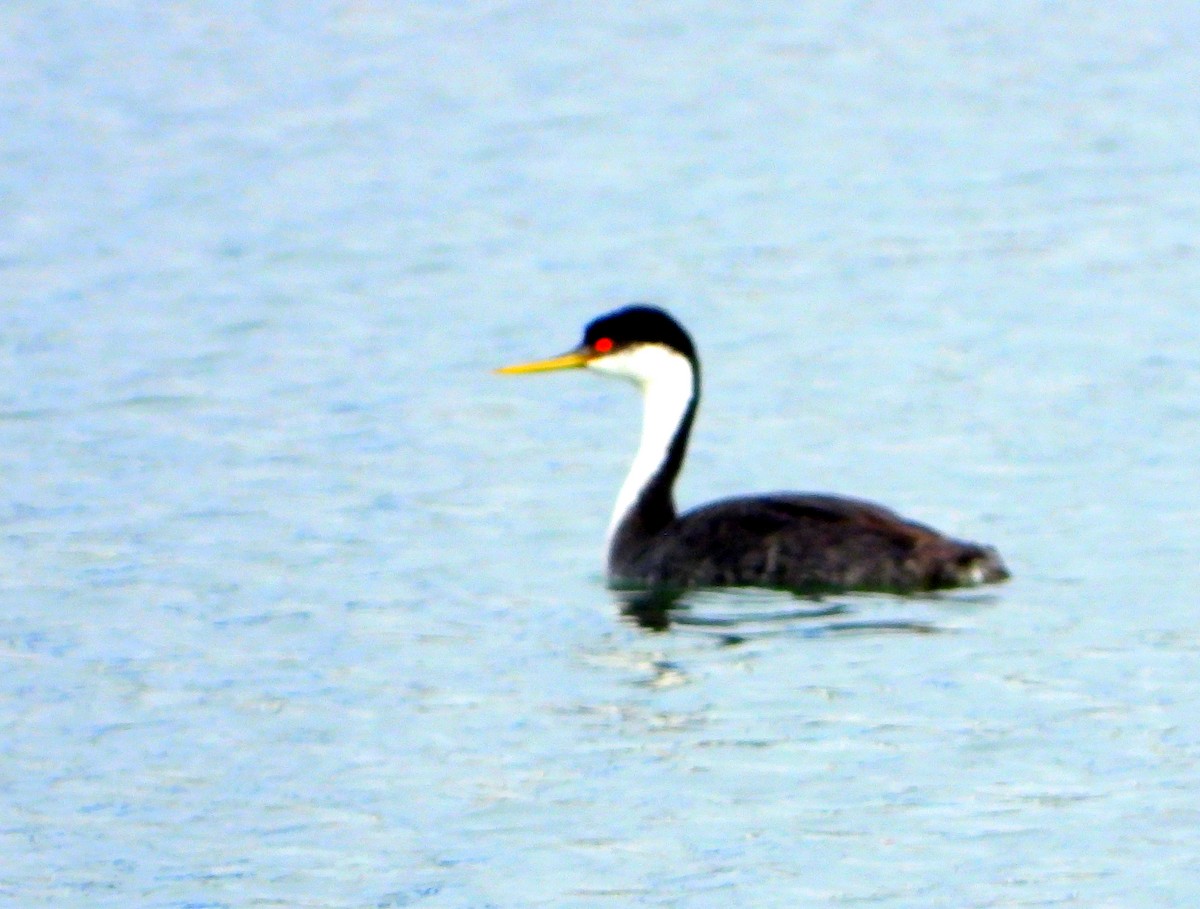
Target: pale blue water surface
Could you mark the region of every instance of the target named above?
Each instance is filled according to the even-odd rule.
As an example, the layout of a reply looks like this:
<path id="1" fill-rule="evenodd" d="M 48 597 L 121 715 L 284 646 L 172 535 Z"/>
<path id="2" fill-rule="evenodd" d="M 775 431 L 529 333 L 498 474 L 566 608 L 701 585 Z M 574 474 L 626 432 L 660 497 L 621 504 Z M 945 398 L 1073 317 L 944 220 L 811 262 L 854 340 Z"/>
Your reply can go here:
<path id="1" fill-rule="evenodd" d="M 1155 907 L 1196 905 L 1200 803 L 1200 256 L 1200 11 L 1184 2 L 728 3 L 9 3 L 0 8 L 0 565 L 0 898 L 14 907 L 295 907 Z M 842 597 L 814 605 L 767 593 L 703 594 L 651 631 L 624 614 L 601 578 L 603 530 L 638 429 L 634 393 L 588 375 L 496 378 L 492 366 L 567 349 L 591 315 L 636 298 L 671 307 L 694 332 L 706 365 L 706 399 L 680 494 L 685 505 L 732 492 L 789 488 L 857 493 L 1003 551 L 1016 577 L 1002 588 L 930 598 Z"/>

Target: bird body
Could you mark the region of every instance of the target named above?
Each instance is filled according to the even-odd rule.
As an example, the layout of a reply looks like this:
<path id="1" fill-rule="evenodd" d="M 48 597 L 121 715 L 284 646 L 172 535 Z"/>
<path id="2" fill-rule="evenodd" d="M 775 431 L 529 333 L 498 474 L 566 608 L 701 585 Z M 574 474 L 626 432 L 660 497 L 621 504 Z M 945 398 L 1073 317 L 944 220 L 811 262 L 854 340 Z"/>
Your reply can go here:
<path id="1" fill-rule="evenodd" d="M 833 495 L 781 493 L 761 496 L 732 498 L 704 505 L 675 518 L 656 532 L 631 520 L 620 527 L 610 549 L 608 567 L 610 579 L 620 585 L 678 588 L 721 586 L 762 586 L 808 592 L 847 590 L 910 592 L 971 585 L 1003 579 L 1006 575 L 993 549 L 952 539 L 874 503 Z"/>
<path id="2" fill-rule="evenodd" d="M 614 586 L 677 590 L 696 587 L 761 586 L 808 592 L 843 590 L 913 592 L 1001 581 L 1009 575 L 994 548 L 953 539 L 873 503 L 833 495 L 785 493 L 723 499 L 678 515 L 672 490 L 684 460 L 700 397 L 700 368 L 693 341 L 675 320 L 658 308 L 634 305 L 600 317 L 587 326 L 581 347 L 560 357 L 502 368 L 501 373 L 523 373 L 582 367 L 634 382 L 643 393 L 643 425 L 638 450 L 617 498 L 608 532 L 608 578 Z"/>

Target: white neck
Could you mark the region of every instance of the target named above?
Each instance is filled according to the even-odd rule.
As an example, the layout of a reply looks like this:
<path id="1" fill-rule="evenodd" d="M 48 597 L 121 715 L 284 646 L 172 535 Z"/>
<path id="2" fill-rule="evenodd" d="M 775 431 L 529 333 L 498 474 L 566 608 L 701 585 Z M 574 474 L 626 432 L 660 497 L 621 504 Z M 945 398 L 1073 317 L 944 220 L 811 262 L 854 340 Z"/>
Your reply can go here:
<path id="1" fill-rule="evenodd" d="M 638 385 L 643 395 L 643 422 L 640 443 L 628 474 L 618 494 L 608 531 L 608 540 L 610 544 L 620 523 L 634 506 L 645 487 L 658 472 L 667 458 L 672 441 L 686 413 L 694 393 L 693 367 L 687 358 L 667 347 L 647 344 L 636 346 L 612 355 L 594 360 L 589 365 L 590 369 L 631 381 Z"/>

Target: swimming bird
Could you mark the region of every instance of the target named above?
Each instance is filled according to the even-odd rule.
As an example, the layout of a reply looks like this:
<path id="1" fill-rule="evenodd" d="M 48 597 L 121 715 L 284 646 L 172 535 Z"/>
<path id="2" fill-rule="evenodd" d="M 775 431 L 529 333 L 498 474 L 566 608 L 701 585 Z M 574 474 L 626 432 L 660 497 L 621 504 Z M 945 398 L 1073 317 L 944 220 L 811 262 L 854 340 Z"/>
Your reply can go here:
<path id="1" fill-rule="evenodd" d="M 503 367 L 496 372 L 514 374 L 581 368 L 631 381 L 640 388 L 643 398 L 643 422 L 639 447 L 616 500 L 608 532 L 608 580 L 613 587 L 672 590 L 700 587 L 743 586 L 779 588 L 808 593 L 861 590 L 907 593 L 1001 581 L 1009 574 L 995 548 L 953 539 L 877 504 L 829 494 L 780 493 L 724 499 L 677 514 L 673 487 L 683 463 L 700 400 L 700 365 L 693 339 L 675 319 L 661 309 L 636 303 L 596 318 L 586 326 L 581 345 L 562 356 Z"/>

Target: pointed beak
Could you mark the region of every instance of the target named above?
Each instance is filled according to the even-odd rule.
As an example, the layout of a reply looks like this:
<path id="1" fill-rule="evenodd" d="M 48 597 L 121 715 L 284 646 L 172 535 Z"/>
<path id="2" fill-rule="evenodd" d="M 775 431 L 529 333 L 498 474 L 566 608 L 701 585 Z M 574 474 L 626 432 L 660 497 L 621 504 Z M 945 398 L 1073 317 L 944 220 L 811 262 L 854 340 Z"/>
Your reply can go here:
<path id="1" fill-rule="evenodd" d="M 588 348 L 580 348 L 557 357 L 500 367 L 494 371 L 500 374 L 520 374 L 542 372 L 585 367 L 594 355 Z"/>

